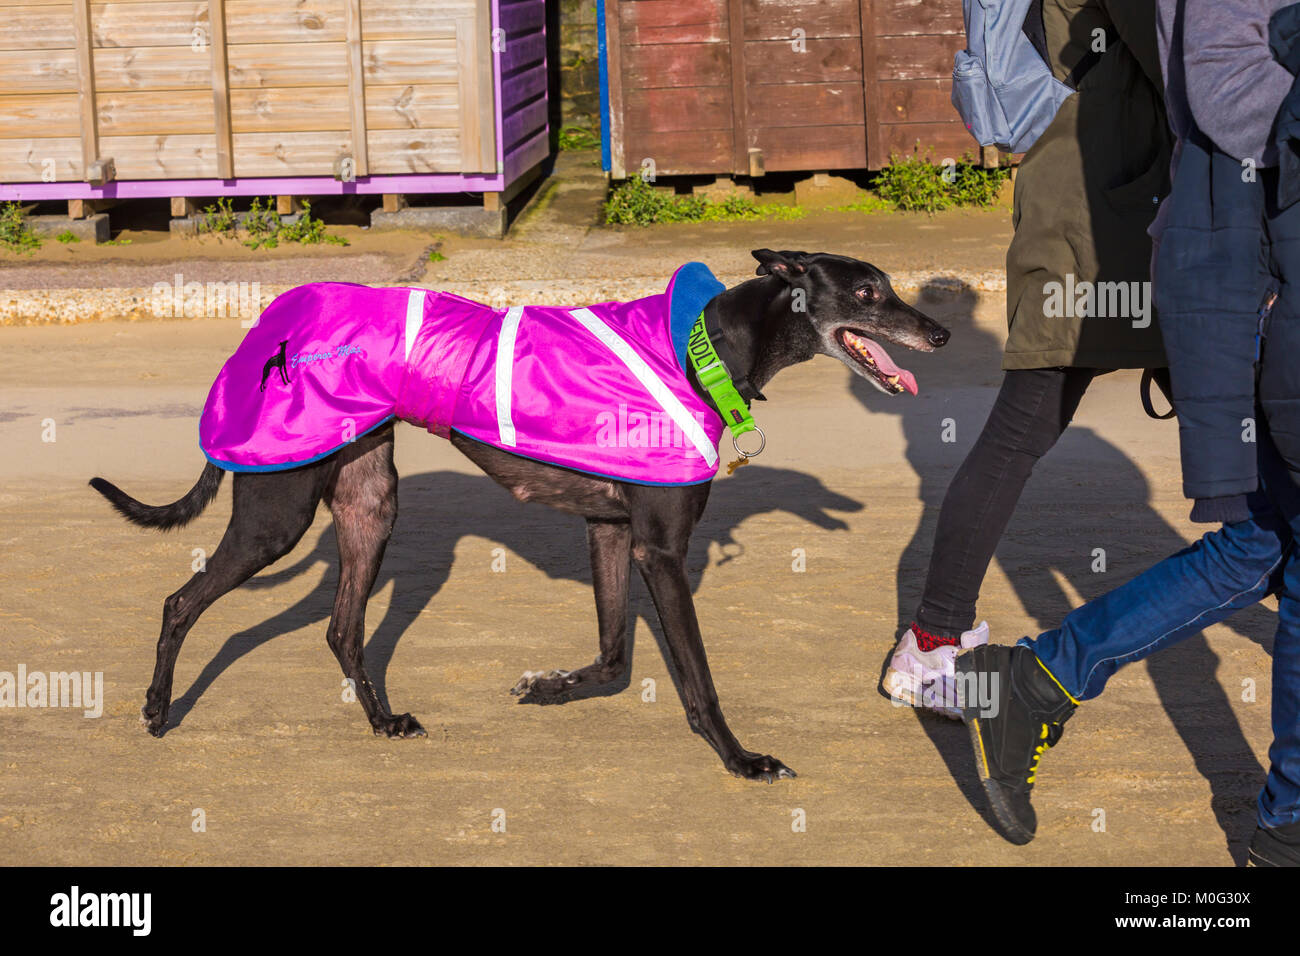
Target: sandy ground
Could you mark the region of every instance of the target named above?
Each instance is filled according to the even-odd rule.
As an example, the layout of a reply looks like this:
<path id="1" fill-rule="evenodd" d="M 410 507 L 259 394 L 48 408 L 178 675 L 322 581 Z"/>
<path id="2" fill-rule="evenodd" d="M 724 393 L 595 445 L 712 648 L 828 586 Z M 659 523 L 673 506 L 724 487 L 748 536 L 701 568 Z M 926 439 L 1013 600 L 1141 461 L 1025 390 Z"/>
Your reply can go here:
<path id="1" fill-rule="evenodd" d="M 425 740 L 375 739 L 323 640 L 336 582 L 335 542 L 324 510 L 297 550 L 202 616 L 179 659 L 170 732 L 156 741 L 138 723 L 164 597 L 188 579 L 198 549 L 212 551 L 229 516 L 229 483 L 199 521 L 166 536 L 126 526 L 85 483 L 98 473 L 146 501 L 173 501 L 198 475 L 197 416 L 212 376 L 243 334 L 238 320 L 102 321 L 72 326 L 0 327 L 0 670 L 103 672 L 103 717 L 66 709 L 0 709 L 0 863 L 348 863 L 1229 864 L 1242 859 L 1267 758 L 1272 610 L 1256 609 L 1116 676 L 1104 698 L 1084 707 L 1045 762 L 1037 792 L 1039 839 L 1015 849 L 991 831 L 961 725 L 895 708 L 876 691 L 883 661 L 918 598 L 942 491 L 979 430 L 998 383 L 1004 307 L 997 283 L 1010 230 L 1005 209 L 920 216 L 814 213 L 802 221 L 625 229 L 595 229 L 604 184 L 587 157 L 566 155 L 502 242 L 337 227 L 351 247 L 252 253 L 236 243 L 130 234 L 127 246 L 47 246 L 31 258 L 0 254 L 0 303 L 46 295 L 58 323 L 60 296 L 106 295 L 173 279 L 285 285 L 321 279 L 424 285 L 509 301 L 591 301 L 656 288 L 685 257 L 705 260 L 727 281 L 750 274 L 752 247 L 823 249 L 867 258 L 889 271 L 955 334 L 944 351 L 905 359 L 922 383 L 919 397 L 885 398 L 827 358 L 781 373 L 759 413 L 770 443 L 760 462 L 718 480 L 692 550 L 691 573 L 714 677 L 732 727 L 748 747 L 777 755 L 801 775 L 770 787 L 733 779 L 686 723 L 645 587 L 633 584 L 636 650 L 630 685 L 619 694 L 545 708 L 518 705 L 508 692 L 524 669 L 574 668 L 595 657 L 596 629 L 581 521 L 513 500 L 442 441 L 408 426 L 399 427 L 400 516 L 368 613 L 367 665 L 397 711 L 411 710 L 431 732 Z M 1002 642 L 1051 626 L 1080 601 L 1113 587 L 1195 536 L 1179 491 L 1176 428 L 1141 415 L 1135 373 L 1114 373 L 1095 384 L 1068 435 L 1039 468 L 988 577 L 980 610 Z M 985 290 L 951 295 L 955 278 Z M 1106 571 L 1093 572 L 1096 548 L 1105 549 Z M 447 258 L 428 262 L 433 242 Z"/>
<path id="2" fill-rule="evenodd" d="M 998 295 L 924 298 L 921 305 L 955 330 L 941 353 L 906 358 L 922 383 L 919 398 L 879 396 L 827 358 L 784 372 L 759 414 L 770 441 L 761 461 L 717 482 L 691 557 L 699 614 L 723 708 L 744 744 L 780 757 L 801 775 L 770 787 L 733 779 L 686 723 L 644 587 L 634 587 L 636 649 L 630 688 L 618 694 L 550 708 L 517 705 L 507 692 L 523 670 L 582 665 L 596 654 L 595 622 L 580 521 L 513 501 L 444 442 L 404 425 L 398 433 L 401 515 L 369 608 L 367 660 L 396 710 L 411 710 L 431 732 L 426 740 L 392 741 L 372 737 L 357 704 L 343 701 L 341 674 L 323 639 L 336 578 L 333 536 L 324 510 L 295 552 L 208 610 L 191 633 L 177 668 L 172 730 L 156 741 L 138 723 L 164 597 L 188 579 L 195 549 L 213 549 L 229 516 L 229 484 L 198 522 L 167 536 L 127 527 L 85 483 L 102 474 L 148 502 L 176 499 L 201 469 L 195 421 L 209 382 L 242 333 L 238 321 L 148 322 L 0 329 L 0 448 L 0 669 L 102 671 L 106 703 L 98 720 L 70 710 L 0 710 L 0 864 L 406 864 L 703 863 L 724 864 L 1229 864 L 1242 858 L 1266 764 L 1272 610 L 1256 609 L 1116 676 L 1105 697 L 1082 708 L 1045 762 L 1038 787 L 1039 838 L 1026 849 L 1005 844 L 989 827 L 961 725 L 895 708 L 876 691 L 882 662 L 918 595 L 940 497 L 994 399 L 1003 322 Z M 1050 626 L 1079 601 L 1118 584 L 1194 536 L 1179 492 L 1175 426 L 1141 415 L 1135 373 L 1116 373 L 1096 383 L 1068 436 L 1040 466 L 986 583 L 981 610 L 1002 642 Z M 1093 573 L 1095 548 L 1106 549 L 1106 572 Z M 945 418 L 955 422 L 956 442 L 941 441 Z M 1254 701 L 1242 700 L 1245 680 L 1258 684 Z"/>

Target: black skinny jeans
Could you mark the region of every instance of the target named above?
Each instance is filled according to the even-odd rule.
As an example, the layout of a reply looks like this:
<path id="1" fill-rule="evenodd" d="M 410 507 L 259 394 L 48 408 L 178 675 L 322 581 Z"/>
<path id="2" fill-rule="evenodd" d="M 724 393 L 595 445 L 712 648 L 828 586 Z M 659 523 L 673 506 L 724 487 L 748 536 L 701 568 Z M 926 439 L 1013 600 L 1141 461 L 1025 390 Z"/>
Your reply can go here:
<path id="1" fill-rule="evenodd" d="M 1071 420 L 1086 389 L 1100 371 L 1087 368 L 1048 368 L 1006 371 L 1001 389 L 981 434 L 951 482 L 941 508 L 925 586 L 915 620 L 919 628 L 937 635 L 955 637 L 974 626 L 977 600 L 987 569 L 1036 462 L 1051 449 Z"/>

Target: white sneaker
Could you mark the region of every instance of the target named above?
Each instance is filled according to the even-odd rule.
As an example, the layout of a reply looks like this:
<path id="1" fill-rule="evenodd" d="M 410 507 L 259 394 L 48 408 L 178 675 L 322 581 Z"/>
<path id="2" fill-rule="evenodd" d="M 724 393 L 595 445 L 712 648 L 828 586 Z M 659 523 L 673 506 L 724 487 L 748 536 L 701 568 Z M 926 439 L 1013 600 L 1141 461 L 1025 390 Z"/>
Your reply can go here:
<path id="1" fill-rule="evenodd" d="M 982 622 L 975 629 L 966 631 L 960 636 L 960 645 L 941 645 L 930 651 L 920 651 L 914 629 L 909 628 L 899 641 L 882 682 L 883 690 L 896 704 L 928 709 L 953 719 L 961 719 L 961 711 L 958 705 L 955 680 L 955 661 L 959 653 L 965 650 L 989 643 L 989 631 L 987 622 Z"/>

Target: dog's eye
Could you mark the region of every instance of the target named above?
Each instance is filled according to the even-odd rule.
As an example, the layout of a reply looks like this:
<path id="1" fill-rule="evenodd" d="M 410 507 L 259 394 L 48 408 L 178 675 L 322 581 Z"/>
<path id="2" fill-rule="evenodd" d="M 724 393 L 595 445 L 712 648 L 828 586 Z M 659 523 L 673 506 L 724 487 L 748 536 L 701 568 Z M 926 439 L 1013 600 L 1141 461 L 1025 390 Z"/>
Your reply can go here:
<path id="1" fill-rule="evenodd" d="M 868 285 L 857 289 L 854 294 L 861 300 L 865 302 L 875 302 L 879 297 L 878 291 L 873 285 Z"/>

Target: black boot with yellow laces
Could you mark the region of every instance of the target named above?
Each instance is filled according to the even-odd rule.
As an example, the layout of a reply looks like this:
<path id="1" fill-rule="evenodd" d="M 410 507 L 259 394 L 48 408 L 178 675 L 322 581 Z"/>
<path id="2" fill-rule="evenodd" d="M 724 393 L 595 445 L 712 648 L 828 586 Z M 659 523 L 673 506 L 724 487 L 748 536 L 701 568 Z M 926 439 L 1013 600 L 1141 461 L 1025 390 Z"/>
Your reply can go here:
<path id="1" fill-rule="evenodd" d="M 1036 815 L 1029 800 L 1043 754 L 1060 739 L 1064 724 L 1077 708 L 1077 703 L 1060 685 L 1029 648 L 1020 646 L 989 645 L 978 647 L 959 657 L 956 663 L 957 685 L 963 718 L 969 729 L 978 771 L 1006 840 L 1019 845 L 1028 844 L 1036 833 Z"/>

